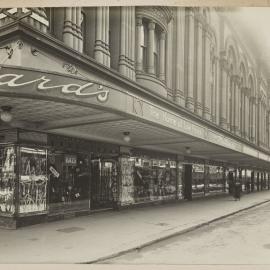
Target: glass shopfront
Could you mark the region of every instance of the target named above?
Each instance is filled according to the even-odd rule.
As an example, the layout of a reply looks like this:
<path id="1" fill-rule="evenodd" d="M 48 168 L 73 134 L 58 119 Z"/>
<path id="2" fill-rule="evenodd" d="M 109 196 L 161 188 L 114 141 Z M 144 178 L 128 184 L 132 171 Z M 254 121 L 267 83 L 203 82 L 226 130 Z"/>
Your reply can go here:
<path id="1" fill-rule="evenodd" d="M 208 187 L 207 189 L 209 193 L 216 193 L 225 192 L 226 190 L 226 181 L 224 172 L 224 168 L 219 166 L 215 166 L 209 165 L 208 182 Z"/>
<path id="2" fill-rule="evenodd" d="M 55 151 L 54 152 L 50 151 L 48 158 L 48 175 L 50 183 L 49 190 L 49 204 L 50 212 L 56 212 L 68 210 L 89 209 L 90 179 L 90 156 L 86 154 Z"/>
<path id="3" fill-rule="evenodd" d="M 43 149 L 39 149 L 26 147 L 18 147 L 20 155 L 19 178 L 19 213 L 25 213 L 45 211 L 47 210 L 47 187 L 48 183 L 47 170 L 47 150 Z"/>
<path id="4" fill-rule="evenodd" d="M 13 215 L 15 212 L 15 192 L 16 172 L 16 150 L 15 146 L 11 145 L 7 145 L 5 146 L 1 145 L 0 148 L 0 215 L 2 214 L 9 215 Z"/>
<path id="5" fill-rule="evenodd" d="M 192 196 L 203 196 L 205 192 L 205 168 L 204 164 L 193 164 L 192 167 Z"/>
<path id="6" fill-rule="evenodd" d="M 153 159 L 145 157 L 136 157 L 134 164 L 134 198 L 135 202 L 163 199 L 175 198 L 176 194 L 176 161 L 157 159 Z"/>
<path id="7" fill-rule="evenodd" d="M 192 196 L 196 197 L 197 196 L 203 196 L 225 192 L 226 192 L 226 179 L 225 175 L 224 168 L 220 166 L 204 164 L 192 164 Z"/>

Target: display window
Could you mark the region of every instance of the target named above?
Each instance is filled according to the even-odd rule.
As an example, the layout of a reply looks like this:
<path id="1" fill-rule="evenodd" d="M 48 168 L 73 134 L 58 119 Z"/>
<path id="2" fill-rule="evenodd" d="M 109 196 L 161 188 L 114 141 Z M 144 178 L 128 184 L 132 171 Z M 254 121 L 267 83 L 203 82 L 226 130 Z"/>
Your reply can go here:
<path id="1" fill-rule="evenodd" d="M 147 157 L 136 157 L 134 167 L 134 200 L 138 202 L 138 201 L 142 201 L 164 199 L 168 199 L 176 196 L 176 184 L 177 174 L 176 161 L 170 160 L 154 159 Z"/>
<path id="2" fill-rule="evenodd" d="M 214 193 L 225 192 L 226 188 L 226 185 L 225 180 L 223 176 L 224 172 L 224 170 L 222 167 L 216 166 L 209 166 L 208 181 L 208 189 L 209 193 Z"/>
<path id="3" fill-rule="evenodd" d="M 47 170 L 47 150 L 42 149 L 38 149 L 26 147 L 20 147 L 20 164 L 19 187 L 19 214 L 34 212 L 47 211 L 47 187 L 48 183 Z"/>
<path id="4" fill-rule="evenodd" d="M 50 212 L 55 212 L 68 210 L 85 209 L 89 209 L 90 205 L 89 197 L 90 187 L 90 157 L 85 154 L 74 153 L 70 153 L 59 151 L 50 151 L 48 157 L 48 175 L 50 184 L 49 187 L 49 206 Z"/>
<path id="5" fill-rule="evenodd" d="M 16 148 L 13 146 L 0 146 L 0 215 L 2 214 L 13 215 L 15 212 L 15 187 L 16 175 L 15 171 L 16 161 Z"/>
<path id="6" fill-rule="evenodd" d="M 118 179 L 117 164 L 118 166 L 117 160 L 113 159 L 108 159 L 104 158 L 97 158 L 92 160 L 91 171 L 92 171 L 91 178 L 91 188 L 90 186 L 91 194 L 91 209 L 113 208 L 115 203 L 118 199 L 119 194 L 118 193 Z"/>
<path id="7" fill-rule="evenodd" d="M 205 178 L 204 176 L 205 172 L 205 168 L 203 164 L 193 164 L 192 167 L 192 195 L 197 196 L 203 196 L 205 191 Z"/>

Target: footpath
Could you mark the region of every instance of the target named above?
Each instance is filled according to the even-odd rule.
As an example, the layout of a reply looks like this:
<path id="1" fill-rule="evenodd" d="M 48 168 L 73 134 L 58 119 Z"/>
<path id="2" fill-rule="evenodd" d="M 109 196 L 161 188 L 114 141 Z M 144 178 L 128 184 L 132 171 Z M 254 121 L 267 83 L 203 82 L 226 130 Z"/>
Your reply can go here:
<path id="1" fill-rule="evenodd" d="M 160 205 L 140 207 L 127 210 L 102 212 L 76 218 L 46 223 L 25 227 L 15 230 L 10 230 L 0 229 L 0 263 L 10 263 L 14 264 L 19 263 L 51 263 L 55 264 L 62 263 L 95 263 L 131 250 L 143 247 L 160 240 L 192 230 L 208 224 L 212 222 L 248 209 L 254 207 L 265 204 L 270 201 L 270 191 L 262 191 L 248 194 L 242 196 L 240 201 L 235 201 L 230 195 L 225 195 L 193 200 L 194 201 L 182 201 Z"/>

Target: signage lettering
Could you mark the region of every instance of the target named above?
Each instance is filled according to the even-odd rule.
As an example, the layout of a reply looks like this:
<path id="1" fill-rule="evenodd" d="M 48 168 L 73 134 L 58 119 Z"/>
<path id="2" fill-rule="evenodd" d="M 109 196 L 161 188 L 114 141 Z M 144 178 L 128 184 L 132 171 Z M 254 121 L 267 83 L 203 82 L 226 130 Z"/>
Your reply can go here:
<path id="1" fill-rule="evenodd" d="M 77 164 L 77 160 L 76 156 L 70 155 L 66 155 L 65 158 L 65 164 L 70 165 L 76 165 Z"/>
<path id="2" fill-rule="evenodd" d="M 3 74 L 5 75 L 0 75 L 0 86 L 2 85 L 6 85 L 10 87 L 19 87 L 33 84 L 38 83 L 37 88 L 39 90 L 48 90 L 53 89 L 60 88 L 62 93 L 65 94 L 73 94 L 77 96 L 96 96 L 98 100 L 98 101 L 103 102 L 107 101 L 109 93 L 109 90 L 105 90 L 103 89 L 103 85 L 92 82 L 87 83 L 83 85 L 75 84 L 71 84 L 55 85 L 49 86 L 48 84 L 52 80 L 45 77 L 47 76 L 43 76 L 39 78 L 29 81 L 23 82 L 18 81 L 24 77 L 24 75 L 12 74 Z M 97 91 L 93 92 L 90 92 L 84 91 L 94 86 L 97 86 Z"/>
<path id="3" fill-rule="evenodd" d="M 50 165 L 49 169 L 52 174 L 57 178 L 61 175 L 51 166 Z"/>

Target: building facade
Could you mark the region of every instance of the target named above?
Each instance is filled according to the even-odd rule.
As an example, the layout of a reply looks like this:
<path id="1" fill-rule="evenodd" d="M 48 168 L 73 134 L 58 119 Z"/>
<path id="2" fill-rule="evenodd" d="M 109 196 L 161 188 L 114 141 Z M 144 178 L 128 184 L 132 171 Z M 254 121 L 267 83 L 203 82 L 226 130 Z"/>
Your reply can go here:
<path id="1" fill-rule="evenodd" d="M 1 139 L 0 226 L 11 228 L 73 215 L 87 214 L 100 209 L 119 208 L 144 203 L 188 199 L 198 196 L 207 196 L 232 192 L 234 181 L 241 181 L 243 190 L 248 192 L 269 189 L 270 179 L 269 87 L 267 75 L 262 65 L 239 38 L 230 21 L 221 10 L 210 8 L 135 6 L 115 7 L 101 6 L 94 7 L 38 8 L 13 8 L 1 10 L 0 19 L 0 65 Z"/>

